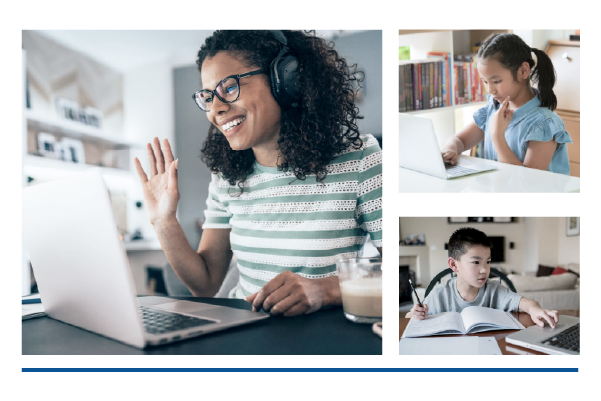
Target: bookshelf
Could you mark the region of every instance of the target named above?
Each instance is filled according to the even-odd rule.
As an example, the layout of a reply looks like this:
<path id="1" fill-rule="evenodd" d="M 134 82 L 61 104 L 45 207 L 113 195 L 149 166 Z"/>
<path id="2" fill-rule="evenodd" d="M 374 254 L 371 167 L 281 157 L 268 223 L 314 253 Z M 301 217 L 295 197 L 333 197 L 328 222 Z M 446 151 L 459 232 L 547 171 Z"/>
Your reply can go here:
<path id="1" fill-rule="evenodd" d="M 135 152 L 145 149 L 145 143 L 138 141 L 129 141 L 122 132 L 114 132 L 110 129 L 104 129 L 61 118 L 56 110 L 40 107 L 36 102 L 29 102 L 28 84 L 27 53 L 23 48 L 22 53 L 22 106 L 21 157 L 21 179 L 23 188 L 34 185 L 59 179 L 94 168 L 100 168 L 106 184 L 110 192 L 116 217 L 120 228 L 124 234 L 141 226 L 140 222 L 147 221 L 143 210 L 136 207 L 133 201 L 141 198 L 138 193 L 139 183 L 131 161 Z M 46 155 L 40 150 L 38 133 L 46 133 L 58 143 L 65 138 L 81 142 L 85 162 L 72 162 Z M 157 240 L 150 238 L 143 241 L 131 241 L 124 244 L 127 251 L 132 251 L 141 254 L 145 251 L 160 251 L 161 247 Z M 31 277 L 29 256 L 26 249 L 22 246 L 22 296 L 28 295 L 31 290 Z"/>
<path id="2" fill-rule="evenodd" d="M 131 151 L 142 149 L 144 144 L 127 140 L 121 132 L 115 132 L 79 122 L 61 118 L 57 110 L 40 107 L 36 107 L 37 103 L 30 104 L 27 78 L 28 74 L 27 65 L 27 51 L 22 49 L 22 73 L 23 77 L 22 92 L 22 148 L 21 152 L 22 164 L 22 186 L 40 183 L 62 178 L 77 172 L 82 172 L 91 168 L 100 168 L 110 191 L 116 190 L 125 191 L 136 183 L 131 164 Z M 45 133 L 51 140 L 51 144 L 57 144 L 66 139 L 78 142 L 80 146 L 78 158 L 80 162 L 65 161 L 49 152 L 45 152 L 40 148 L 39 133 Z"/>
<path id="3" fill-rule="evenodd" d="M 458 55 L 470 55 L 474 53 L 473 46 L 495 32 L 512 32 L 508 30 L 417 30 L 407 31 L 399 30 L 399 47 L 410 46 L 410 60 L 427 60 L 429 52 L 448 53 L 452 72 L 455 65 L 454 58 Z M 443 107 L 421 110 L 406 111 L 406 113 L 418 115 L 430 118 L 433 122 L 438 142 L 441 147 L 447 139 L 463 128 L 470 121 L 474 112 L 485 104 L 485 101 L 474 102 L 462 104 L 456 104 L 454 97 L 455 89 L 453 85 L 452 74 L 451 81 L 447 87 L 451 89 L 450 103 Z"/>

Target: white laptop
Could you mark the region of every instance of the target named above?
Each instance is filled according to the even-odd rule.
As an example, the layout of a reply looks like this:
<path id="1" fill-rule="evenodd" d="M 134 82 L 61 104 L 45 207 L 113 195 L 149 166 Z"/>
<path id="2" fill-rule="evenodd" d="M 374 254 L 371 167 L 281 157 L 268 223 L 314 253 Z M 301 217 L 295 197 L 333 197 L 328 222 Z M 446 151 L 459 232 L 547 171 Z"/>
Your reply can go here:
<path id="1" fill-rule="evenodd" d="M 552 328 L 546 324 L 544 329 L 536 325 L 512 334 L 505 338 L 506 342 L 512 344 L 542 352 L 547 354 L 562 355 L 580 355 L 580 319 L 576 317 L 560 315 L 555 328 Z"/>
<path id="2" fill-rule="evenodd" d="M 496 170 L 496 167 L 482 162 L 474 162 L 460 158 L 457 165 L 445 164 L 442 158 L 440 150 L 435 133 L 433 124 L 430 119 L 399 112 L 399 166 L 405 168 L 444 179 L 450 179 L 491 170 Z"/>
<path id="3" fill-rule="evenodd" d="M 29 252 L 32 265 L 46 314 L 52 318 L 139 348 L 172 342 L 268 318 L 268 313 L 250 311 L 189 301 L 183 301 L 154 296 L 137 298 L 124 245 L 120 239 L 108 192 L 99 168 L 67 178 L 24 188 L 22 193 L 24 245 Z"/>

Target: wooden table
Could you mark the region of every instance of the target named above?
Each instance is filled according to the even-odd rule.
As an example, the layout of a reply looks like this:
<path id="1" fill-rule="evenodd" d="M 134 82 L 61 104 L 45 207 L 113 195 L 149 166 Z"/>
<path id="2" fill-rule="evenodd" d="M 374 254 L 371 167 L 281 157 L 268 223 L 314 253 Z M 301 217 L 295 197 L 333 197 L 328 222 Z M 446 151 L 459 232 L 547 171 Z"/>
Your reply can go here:
<path id="1" fill-rule="evenodd" d="M 508 344 L 505 340 L 507 336 L 518 331 L 519 330 L 498 330 L 496 331 L 488 331 L 479 333 L 463 335 L 451 335 L 439 336 L 443 337 L 474 336 L 491 337 L 495 337 L 503 355 L 546 355 L 546 354 L 512 344 Z M 526 328 L 534 325 L 534 323 L 530 317 L 530 315 L 524 312 L 512 312 L 512 315 L 518 319 L 522 325 L 526 327 Z M 399 318 L 399 341 L 409 322 L 410 318 Z M 565 315 L 579 317 L 581 311 L 577 310 L 559 310 L 559 315 Z"/>

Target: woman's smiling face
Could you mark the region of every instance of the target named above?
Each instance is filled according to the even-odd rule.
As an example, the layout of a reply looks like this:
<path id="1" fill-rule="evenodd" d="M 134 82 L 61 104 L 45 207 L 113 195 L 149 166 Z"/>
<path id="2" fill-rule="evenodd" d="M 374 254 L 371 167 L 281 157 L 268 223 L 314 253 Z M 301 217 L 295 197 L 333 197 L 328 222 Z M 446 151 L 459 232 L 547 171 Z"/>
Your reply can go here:
<path id="1" fill-rule="evenodd" d="M 221 131 L 228 141 L 233 150 L 239 150 L 267 148 L 276 149 L 281 125 L 281 111 L 271 92 L 266 75 L 261 74 L 240 78 L 240 94 L 238 100 L 232 103 L 224 103 L 215 95 L 207 113 L 208 120 Z M 203 89 L 214 90 L 217 84 L 227 76 L 246 73 L 260 68 L 256 66 L 248 67 L 230 53 L 223 51 L 210 58 L 206 58 L 202 65 L 201 78 Z"/>

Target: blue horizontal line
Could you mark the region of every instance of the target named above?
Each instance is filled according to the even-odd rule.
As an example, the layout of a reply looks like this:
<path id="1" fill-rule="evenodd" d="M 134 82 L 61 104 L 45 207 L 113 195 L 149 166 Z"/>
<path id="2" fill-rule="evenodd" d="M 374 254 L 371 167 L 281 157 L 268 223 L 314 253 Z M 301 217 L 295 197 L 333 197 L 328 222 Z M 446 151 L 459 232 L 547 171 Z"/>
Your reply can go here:
<path id="1" fill-rule="evenodd" d="M 578 368 L 22 368 L 22 372 L 174 372 L 178 373 L 185 372 L 222 372 L 226 373 L 235 372 L 418 372 L 422 373 L 429 372 L 533 372 L 578 372 Z"/>

